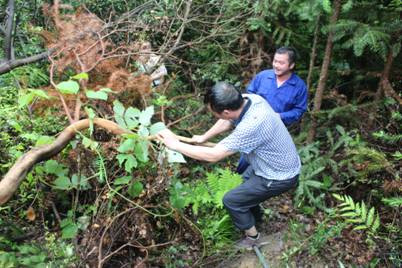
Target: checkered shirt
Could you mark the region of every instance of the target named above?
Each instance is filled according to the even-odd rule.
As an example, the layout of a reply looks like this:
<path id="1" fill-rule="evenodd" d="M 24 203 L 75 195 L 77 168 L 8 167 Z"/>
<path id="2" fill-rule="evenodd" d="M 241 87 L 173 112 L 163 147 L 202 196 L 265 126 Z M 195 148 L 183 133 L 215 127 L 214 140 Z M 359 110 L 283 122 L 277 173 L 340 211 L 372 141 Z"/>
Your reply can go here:
<path id="1" fill-rule="evenodd" d="M 276 180 L 284 180 L 292 178 L 300 173 L 301 163 L 294 143 L 290 135 L 280 117 L 262 97 L 254 94 L 244 94 L 243 96 L 249 99 L 251 102 L 249 109 L 245 112 L 230 135 L 218 143 L 229 151 L 243 153 L 253 169 L 256 175 L 269 179 Z"/>

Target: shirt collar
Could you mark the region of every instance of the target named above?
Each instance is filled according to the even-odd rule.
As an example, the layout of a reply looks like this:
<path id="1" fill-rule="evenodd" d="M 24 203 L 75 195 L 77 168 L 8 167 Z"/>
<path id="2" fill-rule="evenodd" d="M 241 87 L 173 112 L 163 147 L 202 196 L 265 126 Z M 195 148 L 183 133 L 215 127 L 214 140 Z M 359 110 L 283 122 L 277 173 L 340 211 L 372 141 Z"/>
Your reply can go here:
<path id="1" fill-rule="evenodd" d="M 293 71 L 292 73 L 288 80 L 287 80 L 284 82 L 292 85 L 296 85 L 297 81 L 297 78 L 295 73 Z M 267 78 L 272 79 L 276 79 L 276 76 L 273 70 L 267 74 Z"/>
<path id="2" fill-rule="evenodd" d="M 285 82 L 288 83 L 292 85 L 296 85 L 297 81 L 297 78 L 294 72 L 292 72 L 292 74 L 290 78 Z"/>
<path id="3" fill-rule="evenodd" d="M 240 123 L 244 115 L 248 110 L 250 107 L 252 102 L 250 98 L 245 97 L 246 102 L 247 101 L 244 107 L 239 116 L 236 120 L 234 120 L 233 124 L 236 126 Z"/>

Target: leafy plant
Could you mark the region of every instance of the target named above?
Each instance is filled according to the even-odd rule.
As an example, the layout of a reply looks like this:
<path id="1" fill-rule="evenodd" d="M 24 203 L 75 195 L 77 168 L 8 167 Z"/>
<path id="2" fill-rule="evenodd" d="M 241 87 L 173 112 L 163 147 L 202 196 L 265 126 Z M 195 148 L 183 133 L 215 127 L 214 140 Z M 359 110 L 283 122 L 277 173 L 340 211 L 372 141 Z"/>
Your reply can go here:
<path id="1" fill-rule="evenodd" d="M 389 206 L 397 208 L 401 206 L 402 206 L 402 197 L 394 197 L 392 198 L 384 198 L 382 199 L 383 203 Z"/>
<path id="2" fill-rule="evenodd" d="M 396 144 L 402 141 L 402 134 L 397 134 L 395 135 L 384 132 L 386 131 L 380 130 L 382 131 L 379 131 L 372 133 L 373 137 L 374 137 L 379 140 L 383 141 L 390 144 Z"/>
<path id="3" fill-rule="evenodd" d="M 303 164 L 301 172 L 299 178 L 299 184 L 296 190 L 295 198 L 297 206 L 301 206 L 305 200 L 319 208 L 325 209 L 323 202 L 324 193 L 320 193 L 317 197 L 314 190 L 323 190 L 327 189 L 326 185 L 322 182 L 316 179 L 314 179 L 324 171 L 329 160 L 325 157 L 319 155 L 319 151 L 318 147 L 319 143 L 314 143 L 304 147 L 299 150 L 299 154 L 301 158 Z"/>
<path id="4" fill-rule="evenodd" d="M 203 217 L 199 216 L 197 222 L 201 227 L 204 238 L 214 244 L 218 249 L 229 242 L 229 238 L 233 235 L 234 227 L 229 216 L 223 208 L 222 199 L 225 193 L 238 185 L 242 182 L 241 176 L 233 173 L 227 169 L 218 169 L 214 172 L 207 173 L 207 179 L 198 182 L 193 185 L 183 184 L 179 181 L 174 181 L 170 189 L 170 202 L 172 206 L 178 209 L 183 209 L 192 204 L 192 210 L 195 215 L 208 215 L 208 217 Z"/>
<path id="5" fill-rule="evenodd" d="M 311 237 L 309 237 L 309 251 L 311 255 L 315 255 L 318 251 L 324 247 L 329 239 L 332 238 L 340 236 L 341 232 L 345 226 L 345 223 L 338 222 L 334 225 L 332 226 L 328 225 L 328 222 L 321 222 L 323 223 L 319 223 Z"/>
<path id="6" fill-rule="evenodd" d="M 66 239 L 70 239 L 74 238 L 78 234 L 79 230 L 84 230 L 88 227 L 89 223 L 90 217 L 85 215 L 81 216 L 76 219 L 75 220 L 74 213 L 71 209 L 67 214 L 67 217 L 61 221 L 62 237 L 62 238 Z"/>
<path id="7" fill-rule="evenodd" d="M 356 172 L 356 176 L 361 180 L 365 181 L 368 175 L 372 173 L 377 172 L 381 170 L 385 170 L 389 169 L 392 165 L 387 159 L 385 154 L 377 150 L 364 146 L 360 146 L 355 149 L 351 149 L 347 150 L 348 157 L 340 162 L 341 165 L 353 164 L 353 168 Z"/>
<path id="8" fill-rule="evenodd" d="M 188 195 L 188 203 L 193 205 L 193 211 L 196 215 L 200 206 L 206 205 L 210 204 L 216 206 L 221 209 L 223 208 L 222 200 L 225 193 L 239 185 L 243 181 L 240 175 L 233 173 L 228 169 L 217 169 L 215 172 L 207 173 L 206 184 L 204 180 L 197 184 L 191 194 Z"/>
<path id="9" fill-rule="evenodd" d="M 34 241 L 27 243 L 21 243 L 21 244 L 13 242 L 10 238 L 0 235 L 0 267 L 10 268 L 23 267 L 69 267 L 73 266 L 76 259 L 74 248 L 71 244 L 69 244 L 62 240 L 57 239 L 54 234 L 46 233 L 45 238 L 45 243 L 42 245 Z"/>
<path id="10" fill-rule="evenodd" d="M 376 212 L 374 207 L 367 207 L 363 200 L 359 203 L 354 202 L 350 196 L 344 195 L 342 196 L 337 194 L 333 194 L 334 197 L 341 202 L 338 206 L 338 210 L 341 217 L 345 218 L 346 223 L 350 223 L 355 225 L 354 230 L 367 230 L 368 232 L 373 234 L 377 232 L 377 230 L 380 225 L 380 220 L 379 216 Z"/>
<path id="11" fill-rule="evenodd" d="M 220 208 L 223 208 L 222 200 L 225 193 L 239 185 L 243 180 L 240 175 L 236 174 L 232 172 L 228 169 L 217 169 L 217 171 L 212 173 L 207 173 L 207 180 L 212 199 L 212 202 Z"/>

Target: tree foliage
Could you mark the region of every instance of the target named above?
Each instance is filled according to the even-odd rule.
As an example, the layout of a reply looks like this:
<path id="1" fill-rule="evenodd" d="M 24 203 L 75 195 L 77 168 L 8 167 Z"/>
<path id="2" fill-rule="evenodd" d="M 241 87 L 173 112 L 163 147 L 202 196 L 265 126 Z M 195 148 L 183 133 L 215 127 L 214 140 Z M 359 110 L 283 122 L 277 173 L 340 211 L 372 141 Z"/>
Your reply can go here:
<path id="1" fill-rule="evenodd" d="M 242 91 L 256 73 L 271 66 L 274 51 L 278 46 L 289 45 L 298 49 L 297 72 L 304 79 L 308 71 L 311 81 L 310 100 L 314 99 L 321 72 L 319 67 L 328 56 L 324 49 L 329 32 L 333 35 L 331 57 L 327 64 L 321 107 L 314 115 L 317 122 L 315 140 L 307 145 L 306 138 L 312 116 L 311 112 L 306 113 L 299 135 L 293 132 L 303 164 L 298 186 L 292 196 L 295 203 L 288 214 L 290 231 L 295 243 L 283 253 L 286 260 L 293 258 L 303 267 L 303 257 L 307 266 L 313 255 L 319 254 L 335 267 L 338 259 L 351 265 L 372 265 L 377 257 L 383 266 L 400 266 L 400 246 L 397 242 L 400 235 L 400 197 L 401 193 L 400 164 L 401 127 L 400 94 L 401 44 L 400 1 L 340 1 L 339 19 L 330 26 L 335 1 L 324 0 L 267 1 L 181 0 L 149 1 L 101 0 L 27 1 L 3 1 L 0 29 L 1 58 L 0 97 L 0 174 L 6 174 L 18 158 L 34 146 L 47 146 L 57 141 L 66 127 L 72 131 L 60 152 L 42 163 L 21 170 L 23 178 L 14 198 L 0 208 L 0 264 L 13 266 L 52 265 L 64 266 L 79 265 L 120 267 L 128 264 L 173 267 L 207 266 L 232 252 L 225 249 L 236 236 L 233 226 L 221 203 L 223 194 L 242 181 L 227 169 L 216 169 L 188 159 L 185 166 L 171 163 L 185 161 L 181 155 L 163 148 L 148 138 L 166 126 L 185 136 L 201 133 L 212 124 L 212 118 L 203 113 L 201 95 L 214 81 L 227 80 Z M 152 70 L 143 70 L 140 65 L 152 54 L 159 57 L 155 67 L 165 65 L 169 73 L 157 84 L 151 81 Z M 284 221 L 281 212 L 288 210 L 281 200 L 281 206 L 273 206 L 275 201 L 265 203 L 269 229 Z M 117 138 L 98 126 L 105 119 L 117 129 L 129 133 Z M 343 248 L 344 244 L 349 249 L 335 256 L 327 248 Z M 28 237 L 21 236 L 20 227 L 36 233 Z M 15 4 L 13 21 L 5 7 Z M 235 163 L 230 159 L 221 166 L 233 168 Z M 367 245 L 362 254 L 350 251 Z M 331 217 L 334 209 L 344 211 L 337 217 Z M 355 230 L 345 228 L 344 222 L 350 222 Z M 86 127 L 74 130 L 78 121 Z M 33 64 L 26 64 L 37 59 L 47 59 Z M 342 202 L 336 209 L 334 198 Z M 56 237 L 61 237 L 61 245 L 55 242 Z M 301 229 L 309 233 L 304 238 Z"/>

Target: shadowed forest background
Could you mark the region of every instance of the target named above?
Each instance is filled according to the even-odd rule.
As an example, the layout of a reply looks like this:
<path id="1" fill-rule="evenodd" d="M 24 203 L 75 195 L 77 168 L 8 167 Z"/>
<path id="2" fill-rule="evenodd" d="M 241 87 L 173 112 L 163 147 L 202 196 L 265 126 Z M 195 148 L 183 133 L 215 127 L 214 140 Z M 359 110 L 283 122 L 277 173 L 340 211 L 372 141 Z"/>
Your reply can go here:
<path id="1" fill-rule="evenodd" d="M 227 267 L 229 261 L 238 259 L 242 253 L 234 250 L 232 243 L 242 235 L 234 227 L 221 202 L 224 193 L 241 183 L 241 177 L 234 172 L 238 155 L 214 165 L 192 160 L 167 149 L 153 139 L 153 135 L 166 126 L 183 137 L 204 133 L 215 121 L 202 104 L 204 91 L 218 81 L 228 81 L 242 92 L 257 72 L 271 68 L 274 51 L 281 46 L 291 46 L 297 49 L 296 73 L 307 82 L 309 93 L 309 107 L 301 122 L 290 129 L 303 164 L 298 187 L 293 191 L 265 202 L 263 233 L 283 233 L 283 246 L 272 267 L 306 267 L 318 262 L 334 267 L 402 267 L 402 235 L 401 216 L 402 196 L 401 165 L 402 161 L 401 30 L 402 1 L 398 0 L 369 1 L 339 0 L 250 1 L 234 0 L 167 0 L 161 1 L 87 0 L 43 1 L 2 0 L 0 14 L 0 267 Z"/>

